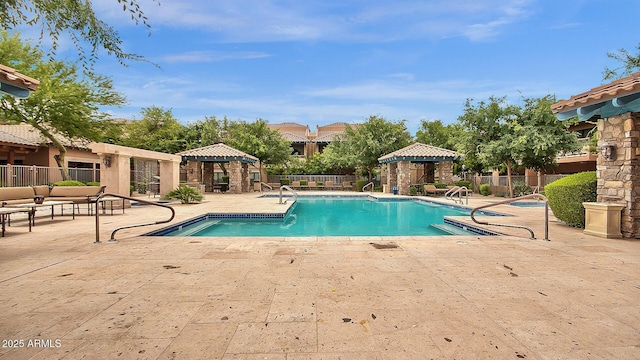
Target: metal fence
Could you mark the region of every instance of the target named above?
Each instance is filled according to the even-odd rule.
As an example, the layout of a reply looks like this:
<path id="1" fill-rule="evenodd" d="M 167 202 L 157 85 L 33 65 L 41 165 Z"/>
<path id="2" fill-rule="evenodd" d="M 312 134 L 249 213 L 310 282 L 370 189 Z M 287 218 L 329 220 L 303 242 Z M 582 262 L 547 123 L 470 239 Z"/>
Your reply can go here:
<path id="1" fill-rule="evenodd" d="M 0 186 L 8 187 L 11 186 L 26 186 L 49 185 L 63 180 L 62 168 L 54 167 L 31 166 L 17 165 L 0 165 Z M 83 182 L 100 182 L 100 169 L 72 168 L 67 169 L 71 179 Z"/>
<path id="2" fill-rule="evenodd" d="M 547 175 L 535 176 L 512 175 L 512 182 L 522 182 L 533 187 L 539 186 L 540 190 L 544 188 L 544 186 L 556 180 L 568 176 L 565 174 L 545 174 Z M 508 176 L 469 176 L 466 178 L 474 184 L 476 188 L 481 184 L 490 184 L 492 191 L 497 191 L 504 190 L 505 192 L 508 185 Z"/>
<path id="3" fill-rule="evenodd" d="M 333 181 L 334 184 L 340 184 L 345 181 L 355 182 L 357 178 L 353 175 L 268 175 L 268 183 L 279 183 L 281 178 L 285 178 L 291 181 L 298 181 L 303 180 L 321 182 L 326 183 L 326 181 Z"/>

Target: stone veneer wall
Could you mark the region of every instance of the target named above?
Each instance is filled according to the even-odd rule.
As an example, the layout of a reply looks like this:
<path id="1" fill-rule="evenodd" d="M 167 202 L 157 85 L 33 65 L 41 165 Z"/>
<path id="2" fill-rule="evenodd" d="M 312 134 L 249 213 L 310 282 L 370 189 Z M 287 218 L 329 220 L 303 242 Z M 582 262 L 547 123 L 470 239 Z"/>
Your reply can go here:
<path id="1" fill-rule="evenodd" d="M 447 184 L 449 184 L 453 183 L 453 162 L 451 161 L 443 161 L 438 164 L 439 172 L 439 182 Z"/>
<path id="2" fill-rule="evenodd" d="M 398 164 L 398 170 L 399 168 L 397 179 L 397 185 L 399 190 L 398 193 L 400 195 L 410 195 L 411 175 L 411 161 L 399 161 Z"/>
<path id="3" fill-rule="evenodd" d="M 598 121 L 599 146 L 606 142 L 615 145 L 615 156 L 613 160 L 607 161 L 600 155 L 597 160 L 597 175 L 598 179 L 597 202 L 621 204 L 625 206 L 621 214 L 621 232 L 625 238 L 640 238 L 640 113 L 627 113 L 622 115 L 604 119 Z"/>

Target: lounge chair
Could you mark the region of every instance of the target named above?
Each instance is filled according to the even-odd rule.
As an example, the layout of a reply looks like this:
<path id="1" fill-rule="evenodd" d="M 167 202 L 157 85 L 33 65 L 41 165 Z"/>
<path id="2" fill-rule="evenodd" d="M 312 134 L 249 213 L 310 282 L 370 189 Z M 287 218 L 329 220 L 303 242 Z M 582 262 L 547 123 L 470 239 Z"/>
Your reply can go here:
<path id="1" fill-rule="evenodd" d="M 435 187 L 435 185 L 425 184 L 423 187 L 425 195 L 427 195 L 431 194 L 435 196 L 438 195 L 443 195 L 450 190 L 448 189 L 440 189 Z"/>
<path id="2" fill-rule="evenodd" d="M 317 188 L 316 182 L 314 181 L 309 181 L 308 186 L 310 191 L 311 190 L 316 190 Z"/>
<path id="3" fill-rule="evenodd" d="M 295 190 L 300 190 L 301 188 L 301 186 L 300 181 L 292 181 L 290 187 Z"/>
<path id="4" fill-rule="evenodd" d="M 343 190 L 349 190 L 349 191 L 353 190 L 353 187 L 350 181 L 344 181 L 343 183 L 342 181 L 342 186 Z"/>
<path id="5" fill-rule="evenodd" d="M 335 186 L 333 182 L 333 181 L 328 180 L 328 181 L 325 182 L 325 189 L 332 190 L 336 189 L 335 188 Z"/>

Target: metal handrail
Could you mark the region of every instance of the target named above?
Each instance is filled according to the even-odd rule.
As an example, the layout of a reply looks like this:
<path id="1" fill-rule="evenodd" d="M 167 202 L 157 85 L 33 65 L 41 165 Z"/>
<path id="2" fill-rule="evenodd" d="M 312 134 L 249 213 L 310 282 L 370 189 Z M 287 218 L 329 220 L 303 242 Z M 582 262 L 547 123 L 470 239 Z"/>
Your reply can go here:
<path id="1" fill-rule="evenodd" d="M 273 187 L 270 185 L 266 183 L 262 182 L 259 183 L 260 187 L 260 192 L 262 192 L 262 190 L 263 186 L 268 188 L 270 192 L 271 191 L 273 190 Z"/>
<path id="2" fill-rule="evenodd" d="M 290 187 L 286 185 L 282 185 L 280 188 L 279 193 L 279 204 L 286 204 L 286 199 L 283 203 L 282 199 L 282 195 L 283 189 L 289 190 L 289 191 L 293 193 L 294 197 L 294 201 L 295 199 L 297 202 L 298 196 L 297 192 Z"/>
<path id="3" fill-rule="evenodd" d="M 371 191 L 373 194 L 374 188 L 374 182 L 371 182 L 367 183 L 367 184 L 363 186 L 362 191 L 363 192 L 364 192 L 366 187 L 370 185 L 371 185 Z"/>
<path id="4" fill-rule="evenodd" d="M 534 240 L 536 239 L 533 230 L 528 227 L 520 225 L 503 224 L 491 223 L 487 222 L 479 221 L 474 217 L 474 213 L 479 210 L 499 205 L 507 204 L 513 202 L 519 201 L 524 199 L 535 198 L 542 199 L 545 203 L 545 210 L 544 241 L 550 241 L 548 237 L 548 227 L 549 217 L 548 212 L 549 208 L 548 203 L 548 199 L 544 195 L 538 194 L 530 194 L 515 198 L 502 201 L 481 206 L 477 207 L 472 210 L 470 215 L 472 220 L 477 224 L 494 226 L 498 226 L 514 228 L 519 228 L 528 230 L 530 234 L 530 239 Z"/>
<path id="5" fill-rule="evenodd" d="M 100 243 L 99 226 L 99 212 L 98 205 L 101 198 L 106 197 L 116 197 L 128 200 L 136 201 L 142 203 L 166 208 L 170 209 L 172 214 L 170 218 L 166 220 L 131 225 L 127 225 L 116 228 L 111 234 L 111 237 L 109 241 L 115 241 L 115 234 L 120 230 L 131 228 L 153 225 L 161 224 L 170 222 L 174 219 L 175 215 L 175 210 L 171 206 L 164 204 L 159 204 L 159 203 L 131 197 L 118 194 L 108 193 L 104 193 L 99 195 L 96 199 L 96 239 L 95 243 Z M 125 205 L 123 200 L 122 206 Z"/>
<path id="6" fill-rule="evenodd" d="M 462 190 L 464 190 L 464 196 L 466 200 L 466 204 L 468 205 L 468 188 L 465 186 L 456 186 L 451 189 L 445 193 L 444 197 L 446 199 L 454 201 L 454 202 L 462 204 L 463 203 L 462 198 Z M 456 194 L 458 195 L 458 199 L 453 199 Z"/>

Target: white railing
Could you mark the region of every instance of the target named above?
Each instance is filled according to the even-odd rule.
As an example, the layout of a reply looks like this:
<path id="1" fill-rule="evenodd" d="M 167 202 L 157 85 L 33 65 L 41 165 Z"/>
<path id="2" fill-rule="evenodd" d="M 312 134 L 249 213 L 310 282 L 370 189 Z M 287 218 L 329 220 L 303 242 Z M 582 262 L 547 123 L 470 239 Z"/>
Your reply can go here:
<path id="1" fill-rule="evenodd" d="M 283 189 L 289 190 L 289 191 L 293 193 L 294 197 L 294 200 L 297 201 L 298 197 L 298 196 L 297 192 L 290 187 L 286 185 L 282 185 L 280 188 L 279 195 L 279 204 L 286 204 L 286 198 L 283 203 Z"/>
<path id="2" fill-rule="evenodd" d="M 371 182 L 367 183 L 367 184 L 363 186 L 362 191 L 363 192 L 365 192 L 365 189 L 369 186 L 371 187 L 371 191 L 373 194 L 374 190 L 374 182 Z"/>
<path id="3" fill-rule="evenodd" d="M 466 186 L 458 187 L 460 186 L 455 186 L 445 193 L 444 197 L 446 199 L 454 201 L 454 202 L 462 204 L 463 203 L 462 199 L 462 195 L 466 200 L 466 204 L 468 205 L 468 192 L 469 192 Z M 459 197 L 455 198 L 456 194 Z M 464 195 L 463 195 L 463 191 L 464 191 Z"/>

